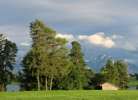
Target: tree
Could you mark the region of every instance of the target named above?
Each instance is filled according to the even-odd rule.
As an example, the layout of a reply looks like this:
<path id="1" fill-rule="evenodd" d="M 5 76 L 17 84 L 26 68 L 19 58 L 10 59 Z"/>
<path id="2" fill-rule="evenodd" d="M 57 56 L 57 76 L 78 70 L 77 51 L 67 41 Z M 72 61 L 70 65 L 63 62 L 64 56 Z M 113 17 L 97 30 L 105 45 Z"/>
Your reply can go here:
<path id="1" fill-rule="evenodd" d="M 86 79 L 86 85 L 85 83 L 84 89 L 94 89 L 93 81 L 92 81 L 95 76 L 95 72 L 90 68 L 87 68 L 85 74 L 86 72 L 86 77 L 87 81 Z"/>
<path id="2" fill-rule="evenodd" d="M 32 76 L 33 72 L 30 68 L 29 66 L 31 65 L 33 59 L 32 56 L 33 58 L 32 51 L 29 51 L 23 59 L 22 64 L 23 68 L 21 72 L 20 70 L 18 77 L 19 75 L 19 79 L 17 79 L 21 82 L 20 83 L 21 90 L 25 90 L 29 91 L 32 90 L 36 90 L 37 85 L 36 82 L 36 78 L 33 74 Z"/>
<path id="3" fill-rule="evenodd" d="M 104 83 L 105 81 L 106 83 L 106 77 L 101 73 L 96 73 L 92 79 L 91 80 L 91 85 L 96 89 L 101 89 L 100 85 Z"/>
<path id="4" fill-rule="evenodd" d="M 32 22 L 30 28 L 31 32 L 32 43 L 32 47 L 30 51 L 26 56 L 23 61 L 23 67 L 25 68 L 24 70 L 26 77 L 30 77 L 26 75 L 28 74 L 27 73 L 31 72 L 31 77 L 35 77 L 34 79 L 38 80 L 37 81 L 37 86 L 38 90 L 46 88 L 44 89 L 47 90 L 52 90 L 53 86 L 53 81 L 59 78 L 62 78 L 66 73 L 67 75 L 67 70 L 70 65 L 70 61 L 68 58 L 68 54 L 69 54 L 68 50 L 66 46 L 67 41 L 65 39 L 56 37 L 56 32 L 47 26 L 41 21 L 39 20 L 34 20 L 36 21 Z"/>
<path id="5" fill-rule="evenodd" d="M 54 79 L 55 80 L 60 80 L 65 76 L 68 74 L 69 69 L 71 65 L 71 64 L 68 54 L 69 56 L 68 48 L 67 50 L 66 43 L 67 43 L 65 39 L 61 38 L 55 38 L 55 40 L 51 43 L 55 45 L 52 45 L 52 48 L 50 45 L 49 48 L 46 49 L 50 51 L 49 53 L 48 51 L 48 63 L 47 63 L 49 67 L 48 70 L 48 72 L 46 71 L 44 71 L 44 75 L 47 75 L 46 83 L 48 83 L 48 78 L 49 80 L 49 89 L 52 90 L 53 86 Z M 43 67 L 45 68 L 42 70 L 46 70 L 48 69 L 44 69 L 47 67 Z M 55 84 L 57 85 L 60 83 Z M 47 88 L 47 85 L 46 86 Z"/>
<path id="6" fill-rule="evenodd" d="M 118 73 L 117 67 L 114 66 L 114 61 L 112 59 L 108 59 L 110 60 L 107 60 L 107 62 L 104 68 L 102 68 L 101 72 L 105 77 L 107 82 L 109 82 L 115 84 L 117 83 Z"/>
<path id="7" fill-rule="evenodd" d="M 114 84 L 120 87 L 121 88 L 126 88 L 127 87 L 128 79 L 128 65 L 122 60 L 117 60 L 115 61 L 114 59 L 114 61 L 110 59 L 109 59 L 106 64 L 104 68 L 102 68 L 101 73 L 102 74 L 103 74 L 106 80 L 106 82 L 109 82 Z"/>
<path id="8" fill-rule="evenodd" d="M 68 77 L 65 78 L 64 85 L 65 85 L 65 89 L 83 89 L 83 88 L 86 83 L 87 80 L 86 76 L 87 78 L 86 73 L 86 65 L 84 59 L 83 54 L 81 50 L 81 46 L 77 41 L 73 41 L 72 43 L 72 47 L 70 55 L 72 63 L 73 63 L 70 73 L 69 72 Z"/>
<path id="9" fill-rule="evenodd" d="M 117 85 L 121 88 L 126 88 L 127 86 L 127 85 L 129 78 L 128 71 L 128 67 L 127 63 L 126 63 L 122 60 L 117 60 L 115 63 L 115 67 L 116 67 L 118 71 L 118 75 L 117 82 L 118 80 Z"/>
<path id="10" fill-rule="evenodd" d="M 7 39 L 1 34 L 0 35 L 0 91 L 2 91 L 6 90 L 6 85 L 10 83 L 13 75 L 12 73 L 13 67 L 14 62 L 15 64 L 15 59 L 17 51 L 17 49 L 16 44 L 12 42 Z"/>
<path id="11" fill-rule="evenodd" d="M 34 76 L 35 74 L 37 81 L 37 86 L 39 91 L 41 88 L 40 78 L 41 76 L 41 71 L 42 67 L 46 65 L 46 62 L 45 64 L 47 57 L 47 55 L 45 51 L 46 51 L 46 34 L 47 36 L 46 32 L 47 30 L 50 31 L 52 31 L 48 28 L 46 31 L 46 28 L 44 24 L 42 24 L 44 23 L 38 20 L 37 20 L 33 22 L 32 22 L 30 26 L 32 41 L 33 42 L 32 45 L 32 51 L 31 49 L 32 55 L 32 61 L 30 65 L 31 66 L 29 66 L 33 73 Z"/>
<path id="12" fill-rule="evenodd" d="M 32 47 L 30 51 L 26 56 L 23 61 L 23 63 L 25 70 L 27 70 L 31 71 L 32 78 L 34 76 L 35 76 L 37 81 L 37 87 L 39 91 L 41 89 L 41 85 L 42 85 L 40 81 L 41 81 L 41 77 L 45 75 L 46 78 L 48 76 L 46 75 L 50 72 L 49 68 L 50 69 L 48 64 L 49 64 L 48 52 L 52 51 L 49 49 L 51 45 L 55 45 L 53 43 L 54 37 L 56 32 L 50 28 L 46 26 L 45 25 L 42 21 L 38 20 L 35 20 L 35 21 L 31 23 L 30 28 L 30 33 L 32 40 Z"/>

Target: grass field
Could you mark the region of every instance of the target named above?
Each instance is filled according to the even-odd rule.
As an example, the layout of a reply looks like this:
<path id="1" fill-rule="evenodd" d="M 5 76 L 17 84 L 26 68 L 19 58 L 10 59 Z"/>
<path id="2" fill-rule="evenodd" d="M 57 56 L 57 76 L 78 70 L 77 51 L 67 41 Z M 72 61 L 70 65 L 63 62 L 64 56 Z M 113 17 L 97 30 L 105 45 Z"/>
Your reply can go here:
<path id="1" fill-rule="evenodd" d="M 19 92 L 15 93 L 17 92 L 11 93 L 10 92 L 4 93 L 0 93 L 0 100 L 138 100 L 138 91 L 53 91 L 47 92 L 41 91 L 43 92 Z"/>
<path id="2" fill-rule="evenodd" d="M 128 84 L 128 86 L 138 86 L 138 81 L 136 80 L 132 81 L 131 80 Z"/>

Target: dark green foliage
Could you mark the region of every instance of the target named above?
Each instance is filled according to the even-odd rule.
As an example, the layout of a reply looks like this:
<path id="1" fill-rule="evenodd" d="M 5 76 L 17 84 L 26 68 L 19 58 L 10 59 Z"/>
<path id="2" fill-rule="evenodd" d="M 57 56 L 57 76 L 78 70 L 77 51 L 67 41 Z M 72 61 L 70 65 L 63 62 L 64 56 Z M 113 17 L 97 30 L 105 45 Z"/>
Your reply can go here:
<path id="1" fill-rule="evenodd" d="M 95 73 L 92 70 L 88 68 L 85 62 L 83 52 L 82 54 L 81 46 L 78 41 L 73 41 L 71 50 L 68 49 L 66 45 L 67 44 L 67 40 L 63 38 L 60 38 L 56 37 L 57 33 L 52 29 L 45 25 L 42 21 L 38 20 L 36 20 L 30 24 L 30 35 L 32 39 L 32 46 L 29 52 L 24 57 L 22 62 L 23 70 L 20 72 L 18 77 L 21 83 L 21 89 L 24 90 L 42 90 L 63 89 L 69 90 L 86 89 L 92 89 L 96 87 L 105 82 L 109 82 L 114 84 L 120 87 L 121 88 L 126 88 L 128 83 L 128 68 L 127 70 L 128 65 L 123 61 L 121 60 L 117 60 L 115 61 L 111 59 L 108 60 L 106 64 L 102 69 L 100 73 L 93 74 Z M 7 39 L 1 34 L 0 35 L 0 91 L 4 91 L 6 89 L 6 85 L 10 83 L 13 78 L 13 74 L 12 72 L 15 61 L 17 50 L 16 44 L 12 42 Z M 135 75 L 136 79 L 138 79 L 138 75 L 136 73 Z"/>
<path id="2" fill-rule="evenodd" d="M 15 59 L 17 51 L 17 49 L 16 44 L 12 42 L 7 39 L 1 34 L 0 35 L 0 91 L 4 91 L 6 89 L 6 85 L 10 83 L 12 78 L 13 78 L 12 69 L 13 71 L 13 64 L 15 63 Z"/>
<path id="3" fill-rule="evenodd" d="M 64 89 L 83 89 L 84 87 L 88 82 L 86 74 L 86 65 L 84 59 L 83 54 L 81 50 L 81 46 L 77 41 L 73 41 L 72 43 L 72 47 L 70 55 L 71 59 L 71 61 L 73 64 L 71 69 L 69 70 L 71 70 L 67 77 L 65 79 L 63 83 L 64 85 Z"/>
<path id="4" fill-rule="evenodd" d="M 118 73 L 117 67 L 114 65 L 114 61 L 110 59 L 109 59 L 106 64 L 104 68 L 102 70 L 102 74 L 104 74 L 106 78 L 106 81 L 112 83 L 116 84 L 117 83 Z"/>
<path id="5" fill-rule="evenodd" d="M 97 89 L 99 88 L 100 84 L 104 83 L 104 81 L 105 83 L 107 79 L 106 78 L 103 74 L 99 73 L 96 73 L 92 79 L 91 78 L 91 83 L 94 88 Z"/>
<path id="6" fill-rule="evenodd" d="M 84 56 L 81 50 L 81 46 L 77 41 L 73 41 L 72 44 L 71 54 L 70 54 L 73 64 L 80 67 L 80 69 L 84 69 L 86 65 L 85 62 L 84 57 L 82 56 Z"/>
<path id="7" fill-rule="evenodd" d="M 129 79 L 128 86 L 130 89 L 133 88 L 138 89 L 138 81 L 137 76 L 138 78 L 137 74 L 138 75 L 137 73 L 133 74 L 129 74 Z"/>
<path id="8" fill-rule="evenodd" d="M 36 76 L 35 78 L 33 74 L 32 76 L 33 72 L 29 67 L 33 59 L 32 60 L 33 55 L 32 57 L 32 52 L 30 52 L 32 51 L 28 52 L 26 56 L 24 58 L 22 62 L 23 69 L 22 70 L 19 74 L 19 78 L 21 89 L 22 90 L 36 90 L 37 85 L 36 82 Z"/>
<path id="9" fill-rule="evenodd" d="M 86 75 L 86 79 L 87 79 L 85 84 L 84 89 L 94 89 L 94 85 L 92 81 L 95 75 L 94 71 L 92 69 L 88 68 L 88 70 L 87 68 L 85 73 Z"/>
<path id="10" fill-rule="evenodd" d="M 138 79 L 138 73 L 135 73 L 136 79 L 137 81 Z"/>
<path id="11" fill-rule="evenodd" d="M 120 60 L 114 61 L 110 59 L 109 59 L 106 64 L 104 68 L 102 68 L 101 73 L 102 74 L 103 74 L 106 80 L 106 82 L 109 82 L 114 84 L 120 87 L 121 88 L 126 88 L 127 87 L 128 79 L 128 66 L 124 61 Z"/>
<path id="12" fill-rule="evenodd" d="M 66 46 L 67 42 L 66 39 L 62 38 L 57 38 L 56 36 L 57 32 L 45 25 L 42 21 L 38 20 L 36 20 L 30 24 L 30 33 L 32 40 L 32 47 L 23 60 L 23 71 L 21 74 L 21 86 L 26 90 L 42 90 L 63 89 L 68 89 L 66 90 L 75 89 L 73 90 L 80 89 L 92 89 L 98 85 L 104 82 L 109 82 L 119 86 L 119 87 L 123 88 L 127 86 L 128 77 L 127 66 L 123 61 L 114 61 L 110 59 L 109 59 L 104 67 L 101 71 L 101 72 L 94 75 L 93 71 L 90 69 L 88 69 L 84 59 L 84 56 L 81 49 L 81 45 L 76 41 L 73 41 L 71 50 L 69 50 Z"/>
<path id="13" fill-rule="evenodd" d="M 128 83 L 129 78 L 128 71 L 128 66 L 126 62 L 125 64 L 125 62 L 121 60 L 117 60 L 115 63 L 115 67 L 117 67 L 118 75 L 118 84 L 117 85 L 122 88 L 126 88 Z"/>

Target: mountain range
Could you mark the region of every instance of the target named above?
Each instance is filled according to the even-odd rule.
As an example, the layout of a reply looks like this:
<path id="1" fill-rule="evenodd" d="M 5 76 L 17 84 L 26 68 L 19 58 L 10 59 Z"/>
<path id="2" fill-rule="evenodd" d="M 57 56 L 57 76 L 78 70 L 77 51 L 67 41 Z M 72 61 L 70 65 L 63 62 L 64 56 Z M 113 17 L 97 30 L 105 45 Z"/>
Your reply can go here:
<path id="1" fill-rule="evenodd" d="M 119 58 L 114 58 L 109 55 L 105 54 L 101 54 L 96 56 L 97 55 L 93 56 L 90 56 L 88 52 L 85 56 L 85 61 L 89 67 L 93 69 L 94 71 L 99 72 L 101 68 L 105 65 L 107 60 L 111 58 L 113 59 L 117 59 Z M 16 59 L 15 72 L 17 72 L 21 70 L 22 68 L 21 62 L 23 58 L 28 51 L 30 47 L 26 47 L 20 46 L 18 50 L 17 58 Z M 129 73 L 137 73 L 138 69 L 138 66 L 134 63 L 125 61 L 128 63 L 128 69 Z"/>

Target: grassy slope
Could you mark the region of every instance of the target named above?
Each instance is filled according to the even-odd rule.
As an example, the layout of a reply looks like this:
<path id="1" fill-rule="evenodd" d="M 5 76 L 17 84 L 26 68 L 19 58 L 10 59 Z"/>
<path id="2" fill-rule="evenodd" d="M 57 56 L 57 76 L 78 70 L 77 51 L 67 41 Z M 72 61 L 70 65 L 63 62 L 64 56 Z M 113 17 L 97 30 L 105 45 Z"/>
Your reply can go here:
<path id="1" fill-rule="evenodd" d="M 138 100 L 138 91 L 52 91 L 50 92 L 25 92 L 9 93 L 0 93 L 0 100 Z"/>

